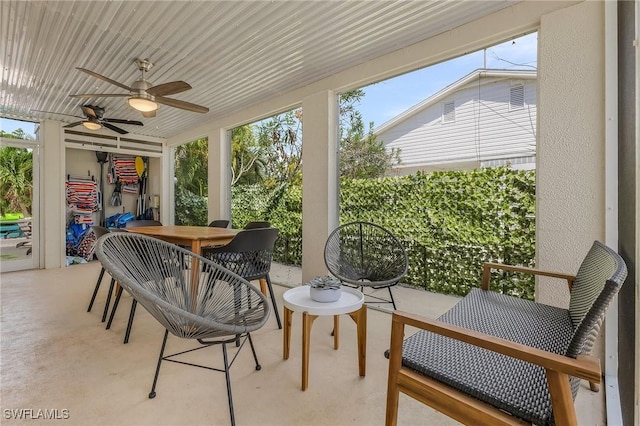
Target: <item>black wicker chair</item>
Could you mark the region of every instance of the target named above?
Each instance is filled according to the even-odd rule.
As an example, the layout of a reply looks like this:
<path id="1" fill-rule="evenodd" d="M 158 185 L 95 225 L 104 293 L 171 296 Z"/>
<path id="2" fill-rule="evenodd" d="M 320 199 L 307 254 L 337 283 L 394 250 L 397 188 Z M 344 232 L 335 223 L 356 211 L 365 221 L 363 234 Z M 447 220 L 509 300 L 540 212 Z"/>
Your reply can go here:
<path id="1" fill-rule="evenodd" d="M 408 258 L 404 248 L 400 242 L 391 232 L 380 226 L 369 222 L 351 222 L 338 227 L 329 236 L 326 242 L 324 252 L 324 261 L 330 273 L 347 285 L 359 288 L 364 293 L 366 288 L 371 289 L 378 289 L 387 288 L 390 296 L 389 300 L 370 294 L 365 294 L 369 302 L 386 303 L 391 303 L 396 310 L 396 305 L 390 288 L 395 285 L 406 275 L 408 268 Z"/>
<path id="2" fill-rule="evenodd" d="M 136 299 L 134 298 L 131 305 L 130 312 L 127 325 L 123 342 L 126 345 L 129 341 L 133 322 L 137 305 Z M 162 226 L 161 222 L 154 220 L 133 220 L 126 223 L 125 228 L 129 228 L 147 226 Z M 122 287 L 118 286 L 113 306 L 106 327 L 107 331 L 110 329 L 123 291 Z M 112 286 L 110 287 L 108 299 L 111 297 Z M 113 287 L 113 279 L 112 281 L 112 285 Z"/>
<path id="3" fill-rule="evenodd" d="M 223 228 L 227 228 L 229 227 L 230 221 L 228 220 L 215 220 L 211 222 L 210 222 L 208 226 L 211 227 Z"/>
<path id="4" fill-rule="evenodd" d="M 264 228 L 268 228 L 271 226 L 269 221 L 254 221 L 246 223 L 243 229 L 251 229 Z"/>
<path id="5" fill-rule="evenodd" d="M 231 425 L 235 424 L 229 369 L 247 340 L 251 347 L 257 371 L 261 369 L 250 334 L 264 325 L 269 317 L 270 309 L 266 299 L 257 288 L 241 277 L 213 262 L 168 242 L 142 235 L 130 233 L 111 233 L 102 237 L 98 242 L 96 253 L 106 270 L 166 329 L 149 398 L 156 397 L 156 387 L 162 361 L 168 361 L 194 366 L 225 373 Z M 224 369 L 189 363 L 173 358 L 183 354 L 208 347 L 221 344 L 224 364 Z M 195 339 L 203 346 L 169 355 L 164 355 L 165 348 L 169 331 L 178 338 Z M 236 342 L 240 337 L 242 344 L 230 362 L 227 355 L 227 344 Z M 185 269 L 182 265 L 191 265 L 195 257 L 197 270 Z"/>
<path id="6" fill-rule="evenodd" d="M 278 328 L 282 328 L 282 326 L 272 285 L 269 275 L 272 259 L 274 245 L 278 235 L 278 228 L 254 228 L 241 231 L 227 244 L 222 246 L 204 247 L 201 255 L 208 258 L 248 280 L 261 280 L 265 280 L 273 306 Z M 262 291 L 266 296 L 266 289 L 262 287 Z"/>

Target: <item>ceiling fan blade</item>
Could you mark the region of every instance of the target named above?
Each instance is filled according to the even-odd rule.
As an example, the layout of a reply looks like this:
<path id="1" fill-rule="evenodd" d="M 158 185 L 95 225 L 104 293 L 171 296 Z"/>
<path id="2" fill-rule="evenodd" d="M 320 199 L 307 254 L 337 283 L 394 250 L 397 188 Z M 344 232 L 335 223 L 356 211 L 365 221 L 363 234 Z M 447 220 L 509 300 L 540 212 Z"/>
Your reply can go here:
<path id="1" fill-rule="evenodd" d="M 75 98 L 79 98 L 84 99 L 88 98 L 109 97 L 127 97 L 131 95 L 127 94 L 75 94 L 73 95 L 69 95 L 70 97 Z"/>
<path id="2" fill-rule="evenodd" d="M 102 122 L 102 125 L 107 128 L 121 134 L 126 134 L 129 133 L 125 130 L 110 124 L 106 122 Z"/>
<path id="3" fill-rule="evenodd" d="M 81 108 L 85 114 L 88 118 L 92 118 L 97 119 L 98 117 L 95 110 L 90 106 L 86 105 L 88 106 L 81 106 Z"/>
<path id="4" fill-rule="evenodd" d="M 85 120 L 81 121 L 80 121 L 68 124 L 62 127 L 66 128 L 69 128 L 77 126 L 83 123 L 84 121 Z"/>
<path id="5" fill-rule="evenodd" d="M 154 86 L 147 89 L 146 88 L 146 92 L 154 96 L 165 96 L 179 93 L 183 92 L 192 88 L 189 84 L 183 81 L 174 81 Z"/>
<path id="6" fill-rule="evenodd" d="M 151 118 L 156 117 L 156 114 L 157 110 L 153 110 L 155 111 L 141 112 L 141 114 L 146 118 Z"/>
<path id="7" fill-rule="evenodd" d="M 160 96 L 155 97 L 156 102 L 166 105 L 186 110 L 201 113 L 205 113 L 209 112 L 209 108 L 205 107 L 195 104 L 183 101 L 173 99 Z"/>
<path id="8" fill-rule="evenodd" d="M 77 69 L 90 75 L 96 78 L 100 79 L 104 81 L 122 88 L 128 91 L 132 91 L 130 87 L 111 79 L 89 70 L 83 68 L 77 67 Z"/>
<path id="9" fill-rule="evenodd" d="M 104 118 L 101 120 L 105 123 L 116 123 L 120 124 L 137 125 L 141 126 L 145 125 L 142 122 L 133 120 L 118 119 Z"/>
<path id="10" fill-rule="evenodd" d="M 31 110 L 31 112 L 37 112 L 49 114 L 58 115 L 64 115 L 77 118 L 85 118 L 80 116 L 75 115 L 60 113 L 48 111 L 38 110 Z"/>

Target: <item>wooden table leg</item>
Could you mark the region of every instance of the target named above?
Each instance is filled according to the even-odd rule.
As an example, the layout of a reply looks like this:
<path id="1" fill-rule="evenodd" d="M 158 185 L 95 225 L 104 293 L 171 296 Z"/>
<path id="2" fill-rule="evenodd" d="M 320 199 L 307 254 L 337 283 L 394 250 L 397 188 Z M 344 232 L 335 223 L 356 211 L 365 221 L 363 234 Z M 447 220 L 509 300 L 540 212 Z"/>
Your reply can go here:
<path id="1" fill-rule="evenodd" d="M 293 311 L 284 306 L 284 316 L 283 339 L 283 359 L 287 360 L 289 358 L 290 350 L 291 328 L 292 323 Z"/>
<path id="2" fill-rule="evenodd" d="M 318 316 L 308 314 L 306 311 L 302 313 L 303 319 L 302 351 L 302 391 L 306 390 L 308 386 L 309 361 L 310 345 L 310 338 L 311 328 L 314 321 Z"/>
<path id="3" fill-rule="evenodd" d="M 348 314 L 354 320 L 357 325 L 358 356 L 359 368 L 359 375 L 364 378 L 366 371 L 366 341 L 367 319 L 367 308 L 365 304 L 357 311 Z"/>
<path id="4" fill-rule="evenodd" d="M 194 255 L 191 262 L 191 288 L 192 306 L 194 310 L 196 309 L 199 287 L 199 261 Z M 192 240 L 191 249 L 192 253 L 199 255 L 201 254 L 201 242 L 197 239 Z"/>
<path id="5" fill-rule="evenodd" d="M 264 296 L 268 296 L 267 291 L 267 283 L 265 278 L 261 278 L 259 279 L 260 289 L 261 291 Z"/>
<path id="6" fill-rule="evenodd" d="M 334 348 L 336 351 L 339 347 L 339 315 L 334 315 L 334 328 L 333 332 L 334 336 Z"/>

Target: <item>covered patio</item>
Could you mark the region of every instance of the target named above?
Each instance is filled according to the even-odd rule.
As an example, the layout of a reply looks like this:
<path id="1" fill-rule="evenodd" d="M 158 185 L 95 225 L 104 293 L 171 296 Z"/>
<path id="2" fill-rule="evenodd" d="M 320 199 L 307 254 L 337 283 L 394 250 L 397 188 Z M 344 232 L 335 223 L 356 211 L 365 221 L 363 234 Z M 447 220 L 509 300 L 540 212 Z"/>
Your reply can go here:
<path id="1" fill-rule="evenodd" d="M 60 418 L 66 409 L 69 417 L 63 423 L 78 425 L 174 425 L 229 424 L 224 374 L 170 363 L 163 365 L 155 399 L 147 399 L 163 332 L 163 327 L 141 308 L 135 317 L 130 343 L 122 344 L 130 300 L 129 296 L 124 297 L 112 327 L 108 332 L 100 321 L 107 288 L 104 284 L 91 313 L 86 312 L 91 290 L 100 269 L 99 263 L 94 262 L 69 268 L 3 274 L 0 297 L 11 302 L 2 306 L 2 409 L 56 410 Z M 387 362 L 383 352 L 388 348 L 391 322 L 389 310 L 369 308 L 368 319 L 366 377 L 358 377 L 355 324 L 346 316 L 341 317 L 340 348 L 332 349 L 332 318 L 318 318 L 312 332 L 309 385 L 306 391 L 301 391 L 301 315 L 294 314 L 292 330 L 291 355 L 287 361 L 282 358 L 282 330 L 278 329 L 273 315 L 262 329 L 253 334 L 261 370 L 255 371 L 250 351 L 244 349 L 230 370 L 237 425 L 383 425 L 386 398 Z M 394 290 L 400 308 L 435 318 L 455 304 L 459 298 L 401 287 Z M 594 393 L 583 382 L 576 401 L 579 425 L 605 425 L 604 392 Z M 405 425 L 453 425 L 458 423 L 407 397 L 403 397 L 398 422 Z M 282 292 L 299 282 L 302 273 L 299 269 L 274 265 L 273 276 L 279 305 L 282 310 Z M 220 367 L 222 357 L 220 347 L 210 347 L 186 358 L 191 362 Z M 170 351 L 193 348 L 193 341 L 182 341 L 174 337 L 167 342 Z M 3 424 L 37 424 L 43 420 L 8 419 L 3 411 Z"/>
<path id="2" fill-rule="evenodd" d="M 538 31 L 538 84 L 536 218 L 536 267 L 575 273 L 582 255 L 596 239 L 619 251 L 629 266 L 629 277 L 609 315 L 599 351 L 606 382 L 601 393 L 579 392 L 580 424 L 632 424 L 638 421 L 639 322 L 637 265 L 640 255 L 638 148 L 638 52 L 638 4 L 626 1 L 338 2 L 94 2 L 2 1 L 1 10 L 3 76 L 1 116 L 39 122 L 34 149 L 38 156 L 34 197 L 33 254 L 35 270 L 2 274 L 2 409 L 69 409 L 70 420 L 77 424 L 226 424 L 227 412 L 214 409 L 225 396 L 216 376 L 171 365 L 161 380 L 156 401 L 146 399 L 153 360 L 160 344 L 161 327 L 140 311 L 129 345 L 121 345 L 124 313 L 112 330 L 105 333 L 97 312 L 83 312 L 100 266 L 95 264 L 65 267 L 65 178 L 77 162 L 72 152 L 104 151 L 128 153 L 146 144 L 151 153 L 149 191 L 160 196 L 160 216 L 165 224 L 173 223 L 173 147 L 207 136 L 209 145 L 209 219 L 230 219 L 230 130 L 298 106 L 304 109 L 302 268 L 292 279 L 274 281 L 297 286 L 326 271 L 322 253 L 327 236 L 338 225 L 337 94 L 428 66 L 531 32 Z M 232 371 L 240 424 L 382 424 L 387 363 L 382 354 L 389 342 L 389 313 L 371 311 L 366 379 L 356 377 L 352 329 L 345 320 L 342 348 L 336 353 L 321 341 L 331 325 L 319 323 L 314 332 L 310 389 L 303 393 L 298 389 L 299 367 L 294 339 L 291 360 L 282 362 L 281 334 L 271 322 L 255 336 L 264 368 L 258 373 L 247 367 L 243 355 Z M 152 75 L 156 83 L 185 80 L 194 88 L 175 97 L 208 107 L 209 113 L 200 114 L 163 105 L 155 118 L 139 118 L 146 126 L 124 139 L 104 129 L 71 138 L 63 126 L 74 121 L 80 101 L 69 97 L 73 93 L 111 93 L 117 89 L 75 69 L 80 66 L 129 84 L 140 75 L 132 64 L 143 57 L 156 62 Z M 400 309 L 436 317 L 449 306 L 450 298 L 401 289 Z M 400 424 L 447 424 L 449 420 L 408 399 L 402 404 Z M 552 305 L 567 306 L 568 291 L 545 278 L 536 282 L 536 300 Z M 134 115 L 122 98 L 102 97 L 99 102 L 113 116 Z M 215 360 L 215 348 L 201 354 Z M 117 141 L 106 147 L 107 137 Z"/>

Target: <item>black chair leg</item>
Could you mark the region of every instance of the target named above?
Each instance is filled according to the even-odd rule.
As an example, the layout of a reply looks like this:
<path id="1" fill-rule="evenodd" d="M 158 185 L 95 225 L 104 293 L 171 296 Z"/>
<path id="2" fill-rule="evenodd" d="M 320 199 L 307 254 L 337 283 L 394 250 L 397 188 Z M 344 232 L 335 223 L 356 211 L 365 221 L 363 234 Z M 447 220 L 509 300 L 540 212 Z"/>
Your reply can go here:
<path id="1" fill-rule="evenodd" d="M 165 330 L 165 332 L 163 340 L 155 374 L 151 391 L 148 396 L 151 399 L 155 398 L 156 394 L 155 390 L 162 360 L 163 360 L 163 356 L 165 348 L 168 335 L 168 330 Z"/>
<path id="2" fill-rule="evenodd" d="M 100 322 L 105 322 L 108 312 L 115 282 L 114 278 L 111 279 L 111 280 L 109 289 L 102 318 Z"/>
<path id="3" fill-rule="evenodd" d="M 137 301 L 133 298 L 129 317 L 127 328 L 125 333 L 124 344 L 128 343 L 132 326 L 133 321 L 137 304 Z"/>
<path id="4" fill-rule="evenodd" d="M 105 271 L 104 267 L 102 267 L 96 284 L 94 290 L 90 303 L 88 307 L 87 312 L 90 312 L 94 303 L 96 297 L 103 278 Z"/>
<path id="5" fill-rule="evenodd" d="M 268 274 L 267 274 L 265 278 L 267 283 L 270 296 L 274 312 L 276 317 L 277 323 L 279 329 L 282 329 L 282 326 L 276 301 L 275 296 L 270 278 Z"/>
<path id="6" fill-rule="evenodd" d="M 387 287 L 390 295 L 391 302 L 393 306 L 393 309 L 396 310 L 396 306 L 391 289 L 391 287 Z"/>
<path id="7" fill-rule="evenodd" d="M 123 287 L 119 286 L 117 292 L 116 290 L 116 294 L 113 307 L 107 324 L 106 329 L 109 330 L 111 326 L 113 320 L 122 294 L 122 288 Z"/>
<path id="8" fill-rule="evenodd" d="M 261 370 L 261 366 L 259 363 L 255 349 L 250 333 L 247 333 L 247 337 L 249 341 L 252 352 L 256 365 L 255 369 L 258 371 Z"/>
<path id="9" fill-rule="evenodd" d="M 230 414 L 231 422 L 231 426 L 235 426 L 235 419 L 232 398 L 231 385 L 230 378 L 228 360 L 227 352 L 226 343 L 222 343 L 223 356 L 224 362 L 224 369 L 226 381 L 228 398 Z"/>

